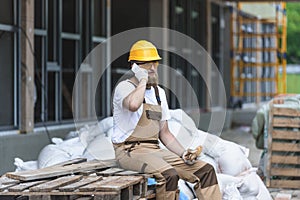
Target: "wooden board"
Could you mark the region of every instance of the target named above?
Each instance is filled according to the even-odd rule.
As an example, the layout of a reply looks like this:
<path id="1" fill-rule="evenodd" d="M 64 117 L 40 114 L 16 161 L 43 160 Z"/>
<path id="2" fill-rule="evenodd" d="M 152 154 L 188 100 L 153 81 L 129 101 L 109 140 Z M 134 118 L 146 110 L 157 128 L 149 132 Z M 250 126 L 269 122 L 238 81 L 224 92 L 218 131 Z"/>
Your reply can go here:
<path id="1" fill-rule="evenodd" d="M 119 178 L 118 179 L 108 182 L 102 185 L 98 185 L 100 186 L 96 188 L 96 190 L 107 191 L 113 191 L 117 190 L 117 191 L 135 184 L 140 183 L 143 179 L 143 177 L 139 176 L 114 176 Z"/>
<path id="2" fill-rule="evenodd" d="M 300 180 L 271 180 L 271 184 L 270 187 L 281 188 L 292 188 L 296 189 L 299 188 L 300 184 Z"/>
<path id="3" fill-rule="evenodd" d="M 271 159 L 271 163 L 284 164 L 293 164 L 295 165 L 300 163 L 300 156 L 284 156 L 276 155 L 272 155 Z"/>
<path id="4" fill-rule="evenodd" d="M 6 191 L 0 193 L 0 200 L 2 196 L 20 196 L 18 195 L 27 196 L 36 196 L 40 195 L 47 196 L 45 195 L 54 196 L 72 196 L 77 195 L 81 196 L 96 195 L 112 195 L 121 194 L 117 191 L 101 191 L 85 192 L 81 192 L 77 190 L 76 191 L 68 192 L 61 192 L 58 190 L 53 190 L 49 192 L 32 192 L 27 189 L 21 192 L 10 192 L 6 190 Z"/>
<path id="5" fill-rule="evenodd" d="M 111 176 L 109 177 L 104 177 L 102 181 L 97 182 L 87 185 L 83 187 L 79 188 L 79 191 L 85 191 L 83 192 L 90 191 L 119 191 L 122 189 L 141 182 L 143 179 L 143 177 L 139 176 Z"/>
<path id="6" fill-rule="evenodd" d="M 0 185 L 0 192 L 1 192 L 9 188 L 10 187 L 11 187 L 17 184 L 18 183 L 11 183 L 13 184 Z"/>
<path id="7" fill-rule="evenodd" d="M 300 143 L 291 143 L 293 142 L 287 143 L 277 142 L 273 142 L 271 145 L 271 150 L 273 151 L 290 152 L 300 152 Z"/>
<path id="8" fill-rule="evenodd" d="M 85 162 L 87 162 L 87 159 L 85 158 L 77 158 L 67 161 L 63 162 L 53 165 L 54 166 L 65 166 L 73 164 L 77 164 Z"/>
<path id="9" fill-rule="evenodd" d="M 18 172 L 10 172 L 6 174 L 7 177 L 19 180 L 25 181 L 36 180 L 40 179 L 56 177 L 60 176 L 73 174 L 77 173 L 81 171 L 87 171 L 91 170 L 102 169 L 115 166 L 116 164 L 114 160 L 110 160 L 108 161 L 93 161 L 76 164 L 74 164 L 63 166 L 53 166 L 35 170 L 31 170 Z"/>
<path id="10" fill-rule="evenodd" d="M 8 191 L 13 192 L 19 192 L 29 188 L 43 183 L 47 181 L 46 180 L 42 180 L 40 181 L 36 181 L 21 183 L 12 187 L 8 188 Z"/>
<path id="11" fill-rule="evenodd" d="M 300 119 L 298 118 L 288 118 L 278 117 L 274 117 L 273 120 L 273 127 L 283 127 L 288 128 L 286 127 L 293 128 L 299 128 L 300 126 Z"/>
<path id="12" fill-rule="evenodd" d="M 59 191 L 65 191 L 63 192 L 70 191 L 68 192 L 73 191 L 74 191 L 80 187 L 87 185 L 91 183 L 95 183 L 94 182 L 102 180 L 104 178 L 101 176 L 90 176 L 88 177 L 84 177 L 80 180 L 77 182 L 61 187 L 59 187 Z"/>
<path id="13" fill-rule="evenodd" d="M 277 130 L 273 130 L 272 134 L 272 138 L 275 139 L 291 140 L 299 140 L 300 136 L 300 131 L 293 131 Z"/>
<path id="14" fill-rule="evenodd" d="M 73 200 L 92 200 L 94 198 L 92 197 L 79 197 L 75 199 Z"/>
<path id="15" fill-rule="evenodd" d="M 95 173 L 98 175 L 105 176 L 110 176 L 116 173 L 124 171 L 124 169 L 118 168 L 109 168 L 109 169 Z"/>
<path id="16" fill-rule="evenodd" d="M 118 179 L 120 177 L 114 176 L 112 177 L 104 177 L 103 180 L 102 180 L 98 182 L 92 183 L 85 186 L 79 188 L 79 191 L 82 192 L 89 192 L 96 191 L 98 187 L 104 184 L 109 183 Z"/>
<path id="17" fill-rule="evenodd" d="M 138 175 L 140 173 L 136 171 L 124 170 L 126 171 L 120 171 L 122 172 L 115 173 L 115 175 L 122 176 L 134 175 Z"/>
<path id="18" fill-rule="evenodd" d="M 291 108 L 287 108 L 273 107 L 273 115 L 288 116 L 300 117 L 300 110 Z"/>
<path id="19" fill-rule="evenodd" d="M 274 176 L 281 176 L 296 177 L 300 177 L 300 168 L 285 168 L 273 167 L 271 171 L 271 175 Z"/>
<path id="20" fill-rule="evenodd" d="M 4 175 L 0 177 L 0 185 L 10 185 L 15 183 L 19 183 L 21 181 L 9 178 L 5 175 Z"/>
<path id="21" fill-rule="evenodd" d="M 54 180 L 49 181 L 44 183 L 30 188 L 29 190 L 33 192 L 49 192 L 60 187 L 76 182 L 82 178 L 82 176 L 81 175 L 77 175 L 75 176 L 66 176 L 58 178 Z"/>

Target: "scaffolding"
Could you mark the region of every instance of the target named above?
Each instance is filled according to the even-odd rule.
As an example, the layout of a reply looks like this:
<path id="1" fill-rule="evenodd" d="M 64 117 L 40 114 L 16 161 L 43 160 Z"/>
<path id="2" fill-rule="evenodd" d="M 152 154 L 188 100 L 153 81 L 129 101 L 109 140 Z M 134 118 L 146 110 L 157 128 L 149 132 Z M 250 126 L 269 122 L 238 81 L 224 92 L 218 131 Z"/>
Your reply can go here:
<path id="1" fill-rule="evenodd" d="M 242 3 L 237 3 L 237 7 L 232 7 L 231 22 L 231 96 L 239 99 L 244 103 L 252 103 L 254 102 L 258 104 L 262 101 L 268 101 L 276 95 L 280 93 L 286 93 L 286 16 L 285 3 L 275 4 L 273 6 L 276 11 L 276 15 L 272 18 L 265 19 L 242 11 L 241 6 Z"/>

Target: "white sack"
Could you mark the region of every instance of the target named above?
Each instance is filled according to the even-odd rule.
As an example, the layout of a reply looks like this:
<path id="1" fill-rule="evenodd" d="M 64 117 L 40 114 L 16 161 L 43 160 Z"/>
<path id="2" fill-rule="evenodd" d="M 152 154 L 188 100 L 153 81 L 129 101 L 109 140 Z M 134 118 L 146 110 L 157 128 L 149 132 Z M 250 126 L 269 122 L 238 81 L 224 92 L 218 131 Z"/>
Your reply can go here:
<path id="1" fill-rule="evenodd" d="M 36 161 L 28 161 L 24 162 L 23 160 L 19 158 L 15 158 L 14 160 L 14 164 L 16 167 L 15 171 L 17 172 L 20 171 L 33 170 L 38 169 L 38 162 Z"/>
<path id="2" fill-rule="evenodd" d="M 221 144 L 216 146 L 217 147 L 219 146 L 221 151 L 220 155 L 217 159 L 217 160 L 221 174 L 222 173 L 234 176 L 236 176 L 245 171 L 246 171 L 252 167 L 251 163 L 243 152 L 239 147 L 240 146 L 235 144 L 235 143 L 223 140 Z"/>
<path id="3" fill-rule="evenodd" d="M 181 179 L 179 179 L 178 184 L 178 185 L 180 192 L 181 192 L 189 199 L 194 199 L 193 188 L 191 188 L 191 187 L 187 185 L 185 181 Z"/>
<path id="4" fill-rule="evenodd" d="M 194 140 L 194 135 L 191 133 L 183 126 L 177 121 L 171 120 L 169 121 L 168 122 L 168 126 L 171 132 L 176 138 L 184 148 L 191 148 L 191 146 Z"/>
<path id="5" fill-rule="evenodd" d="M 198 129 L 196 125 L 195 124 L 194 120 L 189 116 L 182 110 L 181 109 L 178 109 L 174 110 L 170 110 L 171 120 L 173 120 L 179 122 L 183 126 L 191 133 L 193 133 L 197 131 Z"/>
<path id="6" fill-rule="evenodd" d="M 110 140 L 113 133 L 113 127 L 111 128 L 106 132 L 106 136 L 110 138 Z"/>
<path id="7" fill-rule="evenodd" d="M 223 190 L 223 193 L 222 200 L 243 200 L 243 199 L 239 192 L 234 183 L 227 185 L 226 186 Z"/>
<path id="8" fill-rule="evenodd" d="M 229 175 L 217 173 L 217 178 L 220 189 L 221 192 L 223 196 L 233 196 L 227 192 L 233 192 L 235 196 L 236 190 L 231 188 L 231 187 L 235 187 L 236 189 L 241 185 L 242 181 L 242 179 L 237 177 L 234 177 Z M 225 194 L 226 192 L 229 194 Z"/>
<path id="9" fill-rule="evenodd" d="M 83 154 L 83 157 L 89 159 L 87 160 L 91 160 L 95 159 L 100 160 L 115 159 L 115 154 L 113 146 L 111 141 L 110 138 L 109 138 L 104 135 L 99 135 L 88 145 Z"/>
<path id="10" fill-rule="evenodd" d="M 247 148 L 241 146 L 233 142 L 227 141 L 220 138 L 216 136 L 209 134 L 208 134 L 204 142 L 203 147 L 203 152 L 214 158 L 217 162 L 220 173 L 228 174 L 229 175 L 236 176 L 252 167 L 250 162 L 247 157 L 249 152 L 248 153 Z"/>
<path id="11" fill-rule="evenodd" d="M 78 158 L 79 156 L 80 158 L 83 153 L 85 149 L 84 145 L 81 142 L 79 138 L 80 137 L 75 137 L 77 138 L 73 138 L 66 140 L 61 141 L 63 142 L 57 143 L 58 148 L 68 153 L 71 159 Z"/>
<path id="12" fill-rule="evenodd" d="M 268 190 L 263 182 L 257 174 L 256 177 L 257 181 L 256 182 L 259 186 L 259 192 L 257 196 L 256 195 L 257 200 L 272 200 L 272 198 Z"/>
<path id="13" fill-rule="evenodd" d="M 177 110 L 170 111 L 171 116 L 171 120 L 169 120 L 169 129 L 183 146 L 185 148 L 191 148 L 193 149 L 200 145 L 203 146 L 203 153 L 208 155 L 213 158 L 217 161 L 219 170 L 215 170 L 228 175 L 236 176 L 252 167 L 250 161 L 248 160 L 249 150 L 235 143 L 224 140 L 219 137 L 197 129 L 197 128 L 193 120 L 182 110 L 179 109 Z"/>
<path id="14" fill-rule="evenodd" d="M 73 138 L 79 137 L 79 131 L 71 131 L 65 136 L 65 140 L 67 140 Z"/>
<path id="15" fill-rule="evenodd" d="M 105 133 L 107 133 L 108 130 L 113 127 L 113 117 L 109 117 L 105 118 L 98 123 L 99 128 L 100 132 Z"/>
<path id="16" fill-rule="evenodd" d="M 259 191 L 259 184 L 257 182 L 256 176 L 257 176 L 255 172 L 252 172 L 243 177 L 243 181 L 240 187 L 238 188 L 242 197 L 245 199 L 246 198 L 254 198 L 258 195 Z"/>
<path id="17" fill-rule="evenodd" d="M 54 165 L 62 162 L 67 161 L 71 159 L 71 155 L 67 152 L 59 148 L 58 145 L 50 144 L 43 148 L 39 154 L 38 159 L 38 168 L 42 168 Z"/>
<path id="18" fill-rule="evenodd" d="M 83 127 L 79 130 L 79 137 L 82 144 L 86 147 L 87 147 L 90 142 L 96 137 L 99 135 L 104 134 L 104 133 L 97 124 L 89 126 L 87 125 Z"/>
<path id="19" fill-rule="evenodd" d="M 106 134 L 107 136 L 107 132 L 113 127 L 113 117 L 108 117 L 106 118 L 105 118 L 96 124 L 88 126 L 89 125 L 87 125 L 80 129 L 78 134 L 80 139 L 80 140 L 85 147 L 87 147 L 89 143 L 91 143 L 93 139 L 102 134 Z"/>
<path id="20" fill-rule="evenodd" d="M 213 166 L 214 169 L 216 173 L 220 173 L 218 171 L 218 165 L 216 161 L 211 157 L 205 154 L 200 154 L 200 157 L 199 155 L 198 160 L 204 161 L 205 162 Z"/>

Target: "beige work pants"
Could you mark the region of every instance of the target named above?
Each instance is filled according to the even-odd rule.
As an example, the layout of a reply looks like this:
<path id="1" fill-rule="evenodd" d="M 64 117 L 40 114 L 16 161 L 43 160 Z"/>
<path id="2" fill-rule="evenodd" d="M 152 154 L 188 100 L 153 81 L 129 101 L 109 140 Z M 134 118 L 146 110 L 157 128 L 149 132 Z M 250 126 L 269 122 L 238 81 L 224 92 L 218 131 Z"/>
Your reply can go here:
<path id="1" fill-rule="evenodd" d="M 131 145 L 114 145 L 115 148 L 116 158 L 121 168 L 142 172 L 140 173 L 148 173 L 153 174 L 157 182 L 156 189 L 156 199 L 161 200 L 171 200 L 177 198 L 176 194 L 177 186 L 179 178 L 192 183 L 196 183 L 194 187 L 196 195 L 199 200 L 217 200 L 221 199 L 221 195 L 217 181 L 216 175 L 213 167 L 205 162 L 198 160 L 194 165 L 188 165 L 184 163 L 182 159 L 175 154 L 167 150 L 161 149 L 156 144 L 142 143 L 141 144 Z"/>

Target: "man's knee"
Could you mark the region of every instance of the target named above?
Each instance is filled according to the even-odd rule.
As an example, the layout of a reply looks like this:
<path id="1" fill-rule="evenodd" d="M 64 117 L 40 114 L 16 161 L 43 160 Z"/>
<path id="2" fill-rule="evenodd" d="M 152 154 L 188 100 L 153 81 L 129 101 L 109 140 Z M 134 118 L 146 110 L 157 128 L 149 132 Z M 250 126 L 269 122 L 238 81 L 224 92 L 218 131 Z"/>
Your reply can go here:
<path id="1" fill-rule="evenodd" d="M 194 173 L 200 180 L 201 184 L 201 188 L 205 188 L 213 185 L 218 184 L 216 174 L 214 168 L 209 164 L 204 165 L 204 166 Z"/>
<path id="2" fill-rule="evenodd" d="M 173 168 L 166 170 L 161 173 L 165 179 L 166 181 L 166 191 L 175 191 L 177 188 L 178 184 L 179 176 L 177 172 L 174 168 Z"/>

